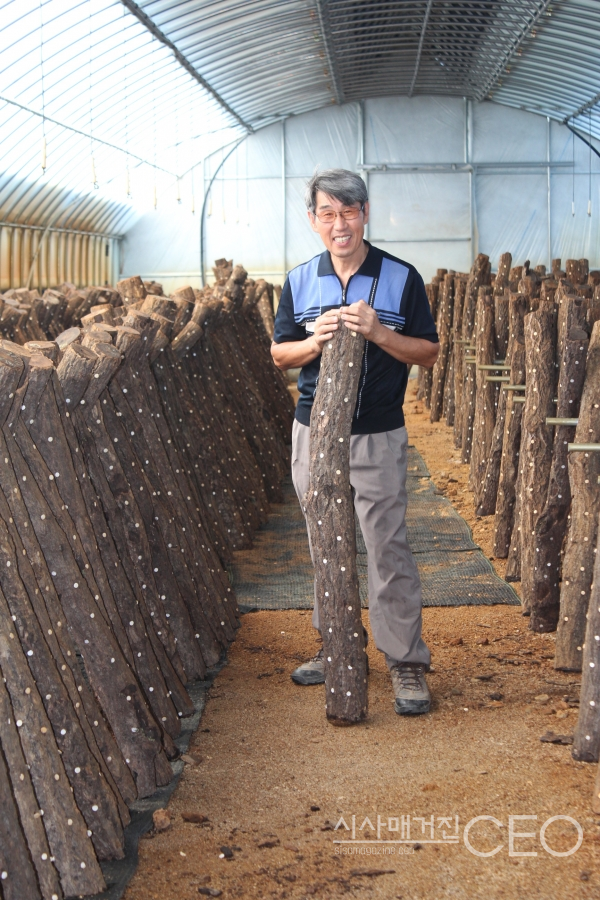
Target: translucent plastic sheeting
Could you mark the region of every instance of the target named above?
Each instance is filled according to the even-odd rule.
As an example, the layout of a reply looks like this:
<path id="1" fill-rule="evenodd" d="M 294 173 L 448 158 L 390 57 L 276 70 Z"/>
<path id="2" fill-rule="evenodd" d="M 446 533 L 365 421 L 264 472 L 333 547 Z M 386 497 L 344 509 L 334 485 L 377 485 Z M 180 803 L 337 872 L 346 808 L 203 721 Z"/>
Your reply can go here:
<path id="1" fill-rule="evenodd" d="M 543 170 L 537 173 L 524 174 L 512 172 L 509 178 L 503 173 L 479 173 L 476 180 L 475 206 L 479 249 L 490 256 L 493 267 L 497 265 L 500 254 L 507 251 L 512 253 L 516 265 L 529 258 L 532 266 L 541 263 L 549 266 L 548 247 L 547 173 Z M 579 251 L 577 258 L 582 257 Z"/>
<path id="2" fill-rule="evenodd" d="M 547 121 L 545 117 L 533 115 L 523 111 L 500 106 L 489 102 L 484 102 L 473 106 L 472 128 L 473 132 L 471 161 L 478 163 L 494 162 L 505 163 L 528 162 L 544 162 L 547 158 Z"/>
<path id="3" fill-rule="evenodd" d="M 369 191 L 371 203 L 371 216 L 369 224 L 369 239 L 389 241 L 427 241 L 445 239 L 470 239 L 469 173 L 452 173 L 408 172 L 398 173 L 388 172 L 384 173 L 369 173 Z"/>
<path id="4" fill-rule="evenodd" d="M 286 174 L 290 177 L 306 177 L 311 175 L 316 167 L 323 169 L 333 167 L 355 169 L 360 161 L 359 108 L 358 104 L 353 103 L 342 107 L 318 110 L 308 116 L 292 117 L 286 121 Z"/>
<path id="5" fill-rule="evenodd" d="M 495 268 L 501 252 L 510 251 L 515 262 L 550 265 L 551 257 L 589 257 L 592 267 L 600 267 L 599 217 L 600 160 L 576 137 L 575 142 L 576 216 L 571 216 L 572 135 L 565 126 L 534 114 L 488 102 L 476 104 L 458 98 L 400 97 L 364 101 L 362 112 L 358 103 L 324 109 L 278 122 L 247 138 L 220 169 L 208 197 L 206 225 L 206 260 L 208 273 L 215 257 L 226 256 L 243 262 L 253 277 L 263 276 L 281 283 L 284 272 L 322 251 L 321 239 L 310 230 L 304 202 L 304 184 L 316 167 L 340 166 L 363 172 L 372 200 L 368 238 L 392 254 L 415 264 L 427 282 L 439 266 L 467 272 L 477 251 L 489 254 Z M 199 221 L 181 219 L 175 246 L 172 232 L 157 224 L 160 247 L 158 255 L 148 240 L 143 248 L 136 239 L 138 234 L 152 235 L 152 212 L 129 232 L 124 256 L 126 272 L 161 276 L 167 285 L 182 264 L 188 281 L 199 284 Z M 205 185 L 224 157 L 221 150 L 206 163 Z M 590 158 L 592 171 L 592 216 L 587 215 Z M 189 206 L 189 188 L 183 187 L 183 207 Z M 364 163 L 378 171 L 361 169 L 361 138 Z M 443 171 L 427 171 L 427 166 L 443 166 Z M 472 172 L 459 170 L 468 163 Z M 551 165 L 548 181 L 548 149 Z M 548 232 L 548 203 L 551 213 Z"/>
<path id="6" fill-rule="evenodd" d="M 206 155 L 244 131 L 176 60 L 170 50 L 154 38 L 141 22 L 115 0 L 0 0 L 3 51 L 0 63 L 0 132 L 2 136 L 2 158 L 0 166 L 0 219 L 32 224 L 56 224 L 82 230 L 123 231 L 140 212 L 169 195 L 176 197 L 185 179 L 191 191 L 190 168 Z"/>
<path id="7" fill-rule="evenodd" d="M 393 97 L 365 101 L 365 163 L 457 163 L 465 160 L 465 132 L 466 102 L 460 98 L 436 97 Z"/>

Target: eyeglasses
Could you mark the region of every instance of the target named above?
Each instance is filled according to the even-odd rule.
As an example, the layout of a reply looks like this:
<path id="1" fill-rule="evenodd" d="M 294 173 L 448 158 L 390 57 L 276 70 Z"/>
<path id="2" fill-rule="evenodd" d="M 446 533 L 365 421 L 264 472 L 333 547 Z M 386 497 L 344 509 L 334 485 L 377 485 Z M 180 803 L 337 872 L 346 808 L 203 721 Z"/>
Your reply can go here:
<path id="1" fill-rule="evenodd" d="M 318 214 L 314 213 L 315 217 L 323 224 L 329 224 L 333 223 L 339 214 L 344 220 L 351 220 L 357 218 L 360 213 L 364 211 L 364 207 L 362 204 L 360 208 L 354 207 L 345 208 L 338 212 L 331 210 L 326 210 Z"/>

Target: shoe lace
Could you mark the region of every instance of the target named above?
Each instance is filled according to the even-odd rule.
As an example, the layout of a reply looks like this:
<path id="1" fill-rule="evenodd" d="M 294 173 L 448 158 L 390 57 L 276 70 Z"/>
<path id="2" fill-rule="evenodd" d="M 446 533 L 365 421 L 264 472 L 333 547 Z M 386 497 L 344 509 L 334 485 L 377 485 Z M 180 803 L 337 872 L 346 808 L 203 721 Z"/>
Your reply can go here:
<path id="1" fill-rule="evenodd" d="M 316 656 L 313 656 L 311 661 L 317 662 L 322 661 L 323 657 L 324 650 L 322 646 L 315 655 Z"/>
<path id="2" fill-rule="evenodd" d="M 402 665 L 396 665 L 394 668 L 400 678 L 403 689 L 411 690 L 420 688 L 420 680 L 419 676 L 423 674 L 423 666 L 419 664 L 406 664 Z"/>

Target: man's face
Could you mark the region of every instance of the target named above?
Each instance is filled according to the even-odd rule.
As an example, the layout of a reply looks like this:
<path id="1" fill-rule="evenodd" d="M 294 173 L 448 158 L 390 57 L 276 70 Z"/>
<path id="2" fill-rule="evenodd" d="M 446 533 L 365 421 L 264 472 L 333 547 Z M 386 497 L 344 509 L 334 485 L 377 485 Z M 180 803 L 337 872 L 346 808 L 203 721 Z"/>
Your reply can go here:
<path id="1" fill-rule="evenodd" d="M 356 218 L 346 219 L 340 214 L 344 209 L 349 209 L 348 205 L 318 190 L 316 200 L 315 214 L 308 212 L 312 229 L 319 234 L 326 247 L 332 255 L 340 259 L 346 259 L 362 251 L 365 225 L 368 221 L 369 203 L 365 203 L 364 209 Z M 318 216 L 333 211 L 336 215 L 333 222 L 321 222 Z M 360 210 L 360 203 L 355 203 L 353 208 Z"/>

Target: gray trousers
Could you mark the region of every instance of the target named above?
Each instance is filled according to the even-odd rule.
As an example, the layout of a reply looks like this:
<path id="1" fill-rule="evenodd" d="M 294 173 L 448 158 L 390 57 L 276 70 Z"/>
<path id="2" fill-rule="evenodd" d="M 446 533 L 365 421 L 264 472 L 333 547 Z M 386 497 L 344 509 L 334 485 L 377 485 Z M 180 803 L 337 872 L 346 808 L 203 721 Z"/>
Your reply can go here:
<path id="1" fill-rule="evenodd" d="M 408 543 L 405 519 L 407 503 L 406 483 L 408 438 L 406 427 L 387 432 L 352 436 L 350 443 L 350 478 L 356 510 L 367 550 L 369 615 L 375 646 L 385 654 L 388 667 L 397 662 L 419 662 L 430 668 L 430 652 L 421 637 L 422 621 L 422 603 L 420 577 Z M 309 444 L 310 428 L 294 420 L 292 440 L 292 480 L 301 505 L 309 484 Z M 319 629 L 318 603 L 316 595 L 312 621 L 315 628 Z"/>

